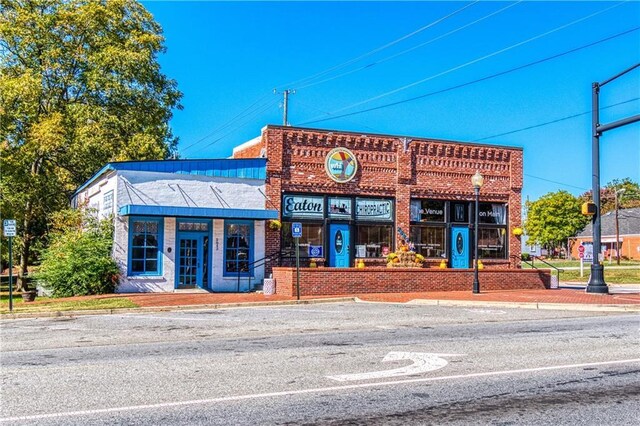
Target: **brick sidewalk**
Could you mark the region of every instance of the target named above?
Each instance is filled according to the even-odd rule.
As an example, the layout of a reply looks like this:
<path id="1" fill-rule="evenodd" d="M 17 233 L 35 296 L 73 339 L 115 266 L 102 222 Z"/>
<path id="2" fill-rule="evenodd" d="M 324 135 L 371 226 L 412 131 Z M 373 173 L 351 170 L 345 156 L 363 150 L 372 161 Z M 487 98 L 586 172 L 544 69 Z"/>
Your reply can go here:
<path id="1" fill-rule="evenodd" d="M 640 294 L 611 294 L 607 295 L 587 294 L 584 290 L 566 289 L 555 289 L 551 290 L 524 290 L 502 291 L 489 291 L 476 295 L 466 291 L 429 292 L 413 293 L 391 293 L 353 294 L 338 296 L 327 296 L 327 298 L 344 297 L 357 297 L 362 300 L 382 302 L 403 303 L 418 299 L 429 300 L 445 300 L 507 302 L 518 303 L 554 303 L 608 305 L 640 305 Z M 179 306 L 251 303 L 261 303 L 275 301 L 292 301 L 296 298 L 276 295 L 265 295 L 260 293 L 155 293 L 153 294 L 126 294 L 118 296 L 127 298 L 142 307 Z M 318 297 L 303 297 L 302 300 L 320 299 Z"/>

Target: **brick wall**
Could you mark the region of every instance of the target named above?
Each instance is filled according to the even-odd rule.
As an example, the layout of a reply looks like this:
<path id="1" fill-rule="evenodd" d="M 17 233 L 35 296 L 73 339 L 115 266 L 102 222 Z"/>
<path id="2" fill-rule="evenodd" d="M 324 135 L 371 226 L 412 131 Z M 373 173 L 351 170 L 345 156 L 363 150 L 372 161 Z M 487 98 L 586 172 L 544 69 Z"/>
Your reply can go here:
<path id="1" fill-rule="evenodd" d="M 512 235 L 511 230 L 516 227 L 521 227 L 521 194 L 523 178 L 523 153 L 521 148 L 466 143 L 422 138 L 409 138 L 387 135 L 371 135 L 356 133 L 269 125 L 263 129 L 260 143 L 254 146 L 266 149 L 267 161 L 266 195 L 270 198 L 269 208 L 280 208 L 282 193 L 326 194 L 394 198 L 395 202 L 395 226 L 409 233 L 410 203 L 411 198 L 474 201 L 474 191 L 470 182 L 471 176 L 478 170 L 484 175 L 485 182 L 480 195 L 481 202 L 508 203 L 508 214 L 509 254 L 506 264 L 512 268 L 519 268 L 521 247 L 519 238 Z M 329 178 L 323 168 L 327 153 L 337 147 L 346 147 L 356 155 L 359 167 L 355 177 L 348 183 L 338 183 Z M 279 232 L 267 231 L 267 254 L 280 250 Z M 236 154 L 246 155 L 248 151 Z"/>
<path id="2" fill-rule="evenodd" d="M 472 291 L 473 269 L 429 269 L 407 268 L 300 268 L 300 296 L 340 295 L 370 293 L 420 292 L 435 291 Z M 479 272 L 480 291 L 493 290 L 540 289 L 550 288 L 550 272 L 541 270 L 485 270 Z M 276 294 L 287 296 L 296 296 L 296 268 L 273 267 L 273 275 L 276 281 Z"/>

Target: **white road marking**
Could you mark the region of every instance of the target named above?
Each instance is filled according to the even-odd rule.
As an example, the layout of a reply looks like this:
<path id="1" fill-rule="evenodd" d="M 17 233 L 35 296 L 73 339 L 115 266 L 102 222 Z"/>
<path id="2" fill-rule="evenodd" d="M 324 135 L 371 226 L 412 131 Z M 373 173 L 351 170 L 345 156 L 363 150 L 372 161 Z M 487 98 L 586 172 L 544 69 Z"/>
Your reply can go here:
<path id="1" fill-rule="evenodd" d="M 506 314 L 506 312 L 504 311 L 499 310 L 479 309 L 465 309 L 465 311 L 474 313 L 493 314 L 500 314 L 498 315 Z"/>
<path id="2" fill-rule="evenodd" d="M 410 360 L 414 362 L 410 365 L 394 369 L 362 373 L 327 376 L 329 378 L 338 381 L 354 381 L 394 377 L 418 374 L 436 370 L 445 367 L 448 363 L 444 356 L 459 356 L 463 354 L 443 354 L 425 353 L 403 352 L 389 352 L 382 361 L 384 362 L 404 360 Z"/>
<path id="3" fill-rule="evenodd" d="M 425 378 L 421 378 L 346 385 L 286 391 L 232 396 L 195 400 L 162 403 L 120 407 L 45 414 L 0 418 L 0 423 L 8 422 L 89 415 L 139 410 L 178 407 L 226 402 L 289 396 L 317 393 L 327 393 L 344 390 L 408 384 L 494 376 L 558 370 L 621 364 L 640 363 L 640 358 L 631 359 L 575 364 L 540 367 L 524 369 L 498 371 L 445 376 Z"/>

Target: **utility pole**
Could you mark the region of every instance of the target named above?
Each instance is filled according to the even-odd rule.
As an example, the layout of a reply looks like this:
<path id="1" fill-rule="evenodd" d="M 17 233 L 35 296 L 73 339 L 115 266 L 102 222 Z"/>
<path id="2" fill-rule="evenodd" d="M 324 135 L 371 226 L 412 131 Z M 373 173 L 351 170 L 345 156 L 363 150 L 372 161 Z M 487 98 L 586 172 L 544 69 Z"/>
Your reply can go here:
<path id="1" fill-rule="evenodd" d="M 288 119 L 288 102 L 289 94 L 295 94 L 295 90 L 287 89 L 283 91 L 284 100 L 283 101 L 283 125 L 285 126 L 289 126 Z"/>
<path id="2" fill-rule="evenodd" d="M 619 208 L 619 199 L 618 194 L 625 192 L 625 188 L 620 188 L 622 189 L 615 190 L 615 217 L 616 239 L 616 251 L 617 265 L 620 265 L 620 255 L 619 251 L 620 249 L 619 244 L 619 214 L 618 216 Z"/>
<path id="3" fill-rule="evenodd" d="M 631 71 L 636 68 L 640 67 L 640 62 L 610 78 L 601 83 L 595 81 L 592 85 L 592 183 L 593 201 L 596 207 L 592 220 L 593 240 L 593 262 L 591 266 L 591 275 L 586 290 L 587 293 L 591 293 L 608 294 L 608 287 L 604 280 L 604 267 L 600 260 L 601 252 L 600 184 L 599 149 L 599 139 L 602 133 L 629 124 L 640 121 L 640 115 L 636 115 L 607 124 L 600 124 L 599 119 L 599 93 L 601 87 Z"/>

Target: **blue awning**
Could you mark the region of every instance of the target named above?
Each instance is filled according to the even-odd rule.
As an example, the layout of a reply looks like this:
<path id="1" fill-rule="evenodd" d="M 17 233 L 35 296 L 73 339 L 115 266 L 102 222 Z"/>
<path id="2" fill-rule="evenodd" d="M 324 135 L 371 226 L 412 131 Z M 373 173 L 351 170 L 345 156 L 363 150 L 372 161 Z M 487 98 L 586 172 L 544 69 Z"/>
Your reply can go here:
<path id="1" fill-rule="evenodd" d="M 172 206 L 140 205 L 134 205 L 130 204 L 124 206 L 119 209 L 120 216 L 152 216 L 175 217 L 184 217 L 238 219 L 264 220 L 273 219 L 279 219 L 279 212 L 275 210 L 241 209 L 223 208 L 176 207 Z"/>

